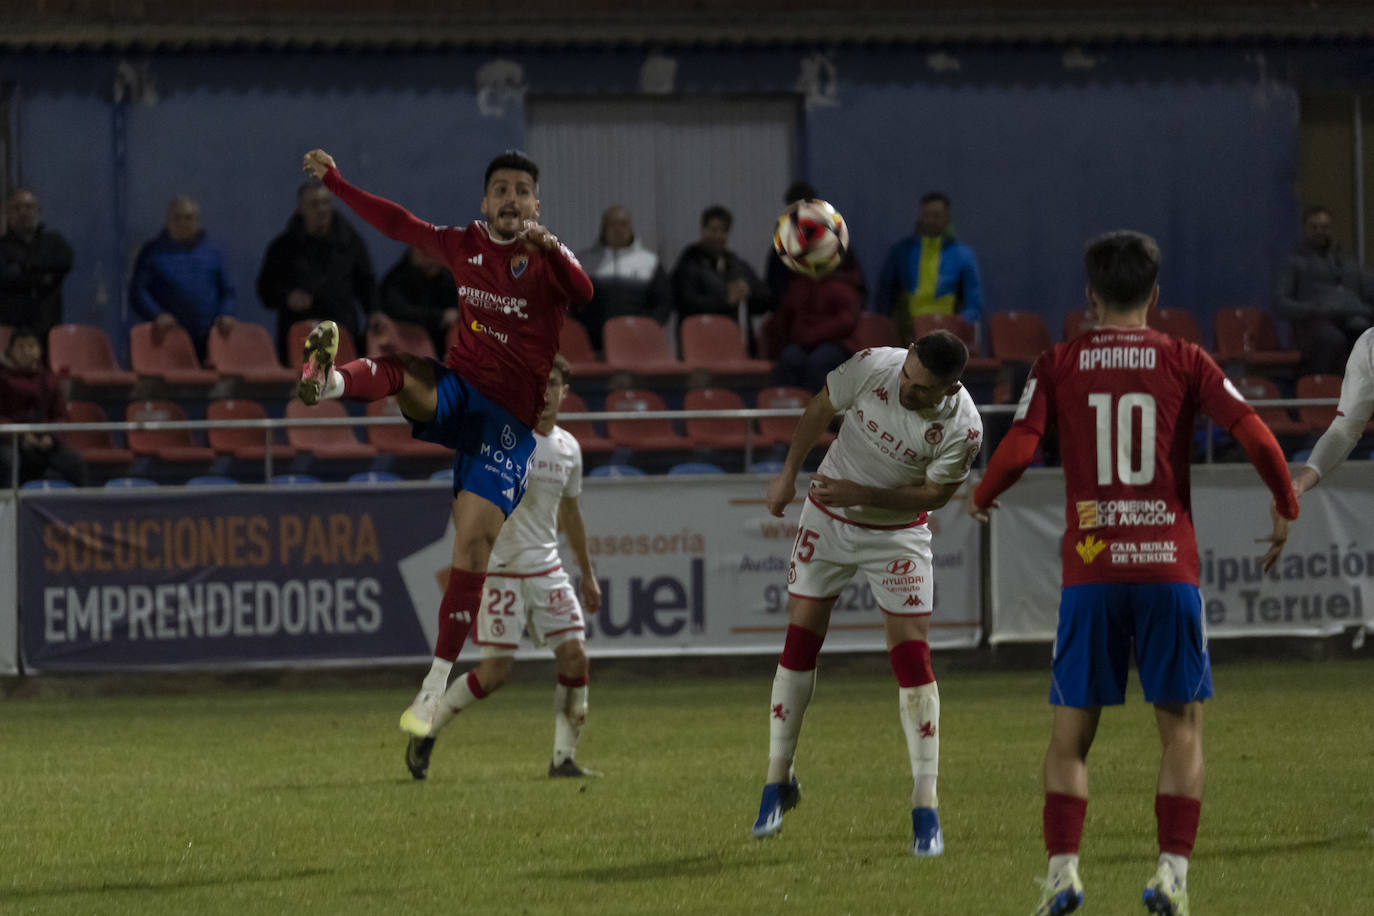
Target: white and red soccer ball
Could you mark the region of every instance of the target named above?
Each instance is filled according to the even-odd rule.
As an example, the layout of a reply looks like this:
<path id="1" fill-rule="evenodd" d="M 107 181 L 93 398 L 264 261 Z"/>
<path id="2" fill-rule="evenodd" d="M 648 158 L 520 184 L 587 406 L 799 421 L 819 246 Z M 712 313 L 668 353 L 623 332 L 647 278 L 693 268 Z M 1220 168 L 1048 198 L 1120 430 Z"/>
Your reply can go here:
<path id="1" fill-rule="evenodd" d="M 823 276 L 836 268 L 843 261 L 849 246 L 849 233 L 843 217 L 832 205 L 820 199 L 808 199 L 791 203 L 778 219 L 773 238 L 774 249 L 783 263 L 791 270 L 812 277 Z"/>

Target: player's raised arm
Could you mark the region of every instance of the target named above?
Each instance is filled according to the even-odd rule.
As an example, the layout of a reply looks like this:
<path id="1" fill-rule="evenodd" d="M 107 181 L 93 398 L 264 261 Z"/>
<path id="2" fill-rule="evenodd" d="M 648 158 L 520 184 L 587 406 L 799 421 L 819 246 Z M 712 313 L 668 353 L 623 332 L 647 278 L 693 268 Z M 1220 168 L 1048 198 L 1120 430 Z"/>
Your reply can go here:
<path id="1" fill-rule="evenodd" d="M 968 500 L 967 511 L 976 520 L 986 523 L 989 519 L 988 510 L 997 506 L 996 497 L 1014 485 L 1030 464 L 1054 409 L 1050 373 L 1050 353 L 1045 353 L 1038 359 L 1025 385 L 1012 426 L 997 447 L 980 482 Z"/>
<path id="2" fill-rule="evenodd" d="M 304 170 L 319 180 L 336 196 L 367 222 L 387 237 L 418 247 L 433 257 L 443 258 L 444 253 L 438 245 L 435 226 L 416 217 L 403 207 L 391 201 L 364 191 L 352 185 L 343 178 L 333 157 L 321 149 L 313 149 L 304 155 Z"/>
<path id="3" fill-rule="evenodd" d="M 795 429 L 782 469 L 770 482 L 767 494 L 767 501 L 770 514 L 781 518 L 785 507 L 795 499 L 796 478 L 807 456 L 836 414 L 836 410 L 830 400 L 828 391 L 823 389 L 814 396 L 808 404 Z"/>
<path id="4" fill-rule="evenodd" d="M 580 305 L 590 300 L 593 293 L 592 282 L 573 252 L 560 242 L 557 237 L 544 226 L 534 220 L 527 220 L 517 236 L 530 250 L 541 252 L 548 258 L 555 280 L 573 304 Z"/>

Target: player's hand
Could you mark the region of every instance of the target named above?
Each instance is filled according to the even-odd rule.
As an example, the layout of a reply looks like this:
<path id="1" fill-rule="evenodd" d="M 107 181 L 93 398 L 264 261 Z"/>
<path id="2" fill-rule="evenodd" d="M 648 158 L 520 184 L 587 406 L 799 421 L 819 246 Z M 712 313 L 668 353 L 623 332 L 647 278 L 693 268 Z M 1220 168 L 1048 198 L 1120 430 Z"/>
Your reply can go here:
<path id="1" fill-rule="evenodd" d="M 989 506 L 982 508 L 978 507 L 971 492 L 967 499 L 966 510 L 969 515 L 975 520 L 981 523 L 988 523 L 990 520 L 990 511 L 995 508 L 1001 508 L 997 500 L 993 500 Z"/>
<path id="2" fill-rule="evenodd" d="M 1279 560 L 1289 535 L 1290 521 L 1282 516 L 1278 511 L 1276 506 L 1271 501 L 1270 512 L 1273 528 L 1270 536 L 1256 539 L 1256 543 L 1269 543 L 1270 546 L 1262 558 L 1262 571 L 1266 573 L 1273 569 Z"/>
<path id="3" fill-rule="evenodd" d="M 322 179 L 325 173 L 331 168 L 337 168 L 335 160 L 326 152 L 321 149 L 312 149 L 303 156 L 303 166 L 305 171 L 317 179 Z"/>
<path id="4" fill-rule="evenodd" d="M 1291 485 L 1294 496 L 1299 498 L 1306 492 L 1315 487 L 1319 480 L 1319 475 L 1313 468 L 1305 466 L 1292 476 Z"/>
<path id="5" fill-rule="evenodd" d="M 517 234 L 517 238 L 524 242 L 527 248 L 533 251 L 553 251 L 557 249 L 560 241 L 548 229 L 534 220 L 526 220 L 522 228 Z"/>
<path id="6" fill-rule="evenodd" d="M 588 615 L 593 615 L 600 609 L 602 596 L 600 585 L 595 576 L 583 575 L 581 582 L 582 601 L 584 612 Z"/>
<path id="7" fill-rule="evenodd" d="M 853 481 L 832 478 L 819 474 L 813 474 L 811 479 L 810 494 L 820 505 L 836 508 L 843 508 L 863 504 L 863 488 Z"/>
<path id="8" fill-rule="evenodd" d="M 785 472 L 781 472 L 770 481 L 766 497 L 768 509 L 771 515 L 781 518 L 787 505 L 794 501 L 796 497 L 796 484 L 795 475 Z"/>

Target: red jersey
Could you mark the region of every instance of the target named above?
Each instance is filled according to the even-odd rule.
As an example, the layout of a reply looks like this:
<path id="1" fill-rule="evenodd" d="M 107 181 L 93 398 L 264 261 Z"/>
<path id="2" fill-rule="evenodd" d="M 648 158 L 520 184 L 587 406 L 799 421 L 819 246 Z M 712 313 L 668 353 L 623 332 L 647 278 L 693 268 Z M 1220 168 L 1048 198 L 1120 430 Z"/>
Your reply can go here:
<path id="1" fill-rule="evenodd" d="M 533 429 L 542 410 L 549 372 L 559 348 L 560 333 L 569 303 L 583 304 L 592 297 L 592 283 L 571 251 L 560 243 L 556 252 L 533 251 L 517 240 L 502 242 L 491 238 L 486 222 L 476 221 L 465 227 L 436 226 L 417 218 L 400 206 L 350 185 L 335 168 L 327 171 L 322 182 L 360 216 L 388 237 L 417 247 L 450 268 L 457 287 L 460 315 L 458 339 L 447 353 L 445 363 L 482 393 Z"/>
<path id="2" fill-rule="evenodd" d="M 1066 481 L 1066 529 L 1063 544 L 1063 586 L 1111 582 L 1174 582 L 1198 585 L 1199 564 L 1190 504 L 1190 456 L 1195 417 L 1199 409 L 1227 430 L 1254 412 L 1207 353 L 1198 346 L 1147 328 L 1102 328 L 1054 346 L 1038 358 L 1016 411 L 1016 423 L 1039 435 L 1056 426 Z"/>

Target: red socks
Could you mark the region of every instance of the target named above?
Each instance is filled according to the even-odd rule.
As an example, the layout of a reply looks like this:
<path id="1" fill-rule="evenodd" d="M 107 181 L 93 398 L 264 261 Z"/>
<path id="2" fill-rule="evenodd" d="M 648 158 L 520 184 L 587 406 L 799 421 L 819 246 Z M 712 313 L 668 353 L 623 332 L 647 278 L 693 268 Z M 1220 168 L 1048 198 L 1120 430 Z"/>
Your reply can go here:
<path id="1" fill-rule="evenodd" d="M 395 394 L 403 388 L 405 375 L 402 361 L 394 355 L 355 360 L 336 367 L 344 379 L 343 397 L 350 400 L 365 402 L 378 401 Z"/>
<path id="2" fill-rule="evenodd" d="M 438 631 L 435 648 L 435 657 L 451 662 L 455 661 L 467 637 L 480 608 L 485 574 L 452 568 L 439 610 Z"/>
<path id="3" fill-rule="evenodd" d="M 1076 855 L 1079 849 L 1088 799 L 1065 794 L 1046 792 L 1043 813 L 1043 829 L 1046 848 L 1049 855 Z"/>
<path id="4" fill-rule="evenodd" d="M 1160 852 L 1188 858 L 1193 848 L 1200 818 L 1201 800 L 1175 795 L 1157 794 L 1155 800 L 1155 811 L 1157 822 L 1157 835 Z"/>
<path id="5" fill-rule="evenodd" d="M 890 649 L 889 653 L 891 666 L 901 688 L 912 688 L 922 686 L 935 681 L 928 642 L 921 640 L 907 640 Z"/>
<path id="6" fill-rule="evenodd" d="M 789 624 L 786 634 L 784 647 L 780 659 L 780 666 L 795 671 L 809 671 L 815 669 L 818 656 L 824 641 L 824 637 L 802 627 Z"/>

